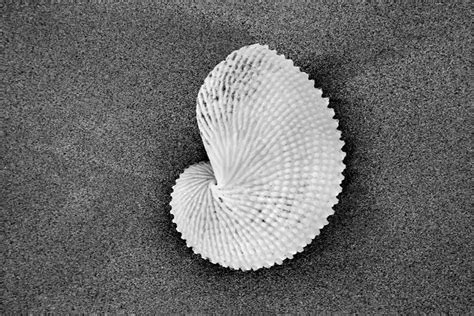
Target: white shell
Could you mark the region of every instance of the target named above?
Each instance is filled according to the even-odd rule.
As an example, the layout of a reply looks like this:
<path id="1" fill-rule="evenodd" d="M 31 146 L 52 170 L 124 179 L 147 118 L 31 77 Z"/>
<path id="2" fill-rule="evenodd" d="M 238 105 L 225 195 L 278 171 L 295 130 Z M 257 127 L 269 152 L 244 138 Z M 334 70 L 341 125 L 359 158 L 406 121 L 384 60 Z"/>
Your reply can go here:
<path id="1" fill-rule="evenodd" d="M 195 252 L 215 263 L 235 269 L 248 270 L 280 264 L 285 259 L 304 249 L 327 223 L 327 217 L 333 213 L 332 206 L 337 203 L 337 196 L 341 190 L 344 152 L 333 110 L 327 107 L 329 100 L 322 98 L 322 91 L 314 88 L 314 83 L 289 60 L 264 46 L 255 43 L 233 52 L 209 74 L 199 92 L 197 100 L 197 121 L 210 163 L 199 163 L 186 169 L 177 180 L 172 194 L 171 209 L 178 230 L 187 244 Z"/>

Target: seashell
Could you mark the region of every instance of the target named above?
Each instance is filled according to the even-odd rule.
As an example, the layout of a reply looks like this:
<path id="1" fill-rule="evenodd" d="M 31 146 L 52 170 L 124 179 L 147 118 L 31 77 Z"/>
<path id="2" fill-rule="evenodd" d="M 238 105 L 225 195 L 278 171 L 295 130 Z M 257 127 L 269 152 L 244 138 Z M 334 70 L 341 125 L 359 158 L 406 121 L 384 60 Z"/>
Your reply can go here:
<path id="1" fill-rule="evenodd" d="M 171 211 L 173 220 L 186 243 L 196 253 L 213 262 L 232 269 L 253 270 L 278 264 L 302 251 L 327 223 L 327 217 L 333 213 L 333 207 L 341 190 L 344 152 L 337 120 L 333 119 L 334 111 L 328 107 L 328 100 L 322 97 L 322 91 L 314 87 L 314 82 L 288 59 L 265 46 L 254 44 L 233 52 L 210 72 L 199 91 L 197 99 L 197 121 L 203 142 L 210 161 L 198 163 L 187 168 L 177 180 L 172 192 Z"/>

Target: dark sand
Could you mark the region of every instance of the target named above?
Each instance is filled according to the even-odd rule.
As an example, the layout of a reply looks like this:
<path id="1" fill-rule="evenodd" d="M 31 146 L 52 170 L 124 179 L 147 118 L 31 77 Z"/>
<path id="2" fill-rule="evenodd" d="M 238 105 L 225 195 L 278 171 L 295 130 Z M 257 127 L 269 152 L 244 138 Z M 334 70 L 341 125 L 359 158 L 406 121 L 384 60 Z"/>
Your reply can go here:
<path id="1" fill-rule="evenodd" d="M 331 311 L 388 313 L 393 312 L 445 312 L 466 313 L 472 310 L 472 177 L 470 161 L 472 122 L 468 104 L 472 99 L 469 82 L 471 62 L 469 46 L 471 22 L 467 0 L 454 5 L 395 6 L 375 4 L 346 5 L 219 5 L 206 1 L 207 5 L 137 6 L 123 4 L 31 6 L 8 5 L 2 8 L 1 34 L 2 77 L 2 277 L 3 303 L 1 312 L 150 312 L 256 313 Z M 206 158 L 195 121 L 195 97 L 208 72 L 234 49 L 257 42 L 264 43 L 293 59 L 322 88 L 339 120 L 347 154 L 344 187 L 330 222 L 304 252 L 280 266 L 247 273 L 225 269 L 201 259 L 185 246 L 171 221 L 169 202 L 172 184 L 185 167 Z"/>

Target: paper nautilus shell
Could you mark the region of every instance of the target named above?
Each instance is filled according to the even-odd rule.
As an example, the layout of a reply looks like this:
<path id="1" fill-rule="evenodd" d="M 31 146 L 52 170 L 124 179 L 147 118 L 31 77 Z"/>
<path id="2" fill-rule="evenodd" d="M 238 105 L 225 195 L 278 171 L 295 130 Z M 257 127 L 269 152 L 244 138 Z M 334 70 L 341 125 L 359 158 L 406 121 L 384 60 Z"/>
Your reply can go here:
<path id="1" fill-rule="evenodd" d="M 214 263 L 234 269 L 253 270 L 278 264 L 302 251 L 327 223 L 327 217 L 333 213 L 333 207 L 341 190 L 344 152 L 337 121 L 321 90 L 314 88 L 314 82 L 288 59 L 265 46 L 254 44 L 233 52 L 213 69 L 204 81 L 197 98 L 197 121 L 203 142 L 210 161 L 198 163 L 187 168 L 177 180 L 172 192 L 171 211 L 173 220 L 186 243 L 196 253 Z"/>

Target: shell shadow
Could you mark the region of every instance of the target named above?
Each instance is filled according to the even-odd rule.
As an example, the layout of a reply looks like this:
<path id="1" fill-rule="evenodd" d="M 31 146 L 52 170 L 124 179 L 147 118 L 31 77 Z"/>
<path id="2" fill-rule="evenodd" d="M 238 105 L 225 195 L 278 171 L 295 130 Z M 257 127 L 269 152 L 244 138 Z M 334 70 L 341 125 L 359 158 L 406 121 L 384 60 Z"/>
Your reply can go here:
<path id="1" fill-rule="evenodd" d="M 354 61 L 350 59 L 343 54 L 336 54 L 334 55 L 317 55 L 302 62 L 301 70 L 307 73 L 310 79 L 315 81 L 315 87 L 323 90 L 323 96 L 333 99 L 341 99 L 343 88 L 346 82 L 358 74 L 358 64 Z"/>

